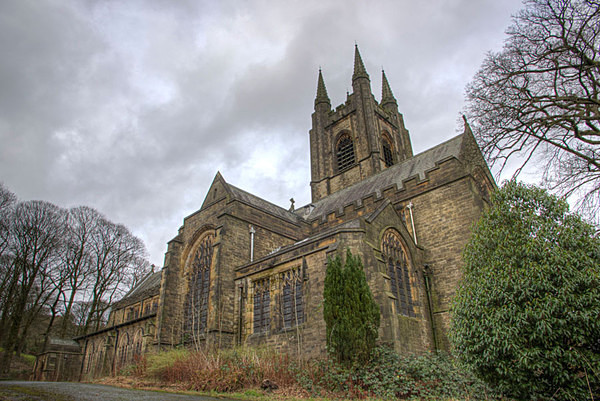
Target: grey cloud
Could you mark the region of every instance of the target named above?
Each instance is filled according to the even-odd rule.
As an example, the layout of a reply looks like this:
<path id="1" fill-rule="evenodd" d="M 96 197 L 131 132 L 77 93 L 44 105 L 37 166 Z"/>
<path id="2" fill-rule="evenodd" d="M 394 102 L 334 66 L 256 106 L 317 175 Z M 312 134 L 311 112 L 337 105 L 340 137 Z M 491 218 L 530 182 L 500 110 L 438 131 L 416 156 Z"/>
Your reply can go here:
<path id="1" fill-rule="evenodd" d="M 369 72 L 375 97 L 380 98 L 380 69 L 383 64 L 418 151 L 455 134 L 456 117 L 462 106 L 462 89 L 481 62 L 485 51 L 500 44 L 510 13 L 519 9 L 519 0 L 509 2 L 452 0 L 443 2 L 383 1 L 312 1 L 277 3 L 269 1 L 110 1 L 66 2 L 11 0 L 0 3 L 0 47 L 7 56 L 0 57 L 0 179 L 21 198 L 40 198 L 66 206 L 86 204 L 125 224 L 146 241 L 154 263 L 161 264 L 166 241 L 174 235 L 183 217 L 197 209 L 216 171 L 220 169 L 228 181 L 286 207 L 292 195 L 299 205 L 309 199 L 308 135 L 319 65 L 322 69 L 333 106 L 344 102 L 351 85 L 354 40 L 358 43 Z"/>

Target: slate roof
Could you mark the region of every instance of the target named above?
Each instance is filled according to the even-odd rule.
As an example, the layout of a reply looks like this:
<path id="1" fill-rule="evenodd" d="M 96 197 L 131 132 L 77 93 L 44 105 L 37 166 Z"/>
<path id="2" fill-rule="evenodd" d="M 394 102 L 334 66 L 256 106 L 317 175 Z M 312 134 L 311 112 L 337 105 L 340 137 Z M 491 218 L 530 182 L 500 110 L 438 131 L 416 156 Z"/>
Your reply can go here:
<path id="1" fill-rule="evenodd" d="M 381 191 L 394 185 L 399 189 L 403 188 L 403 182 L 408 179 L 417 176 L 420 181 L 426 179 L 426 172 L 436 167 L 436 163 L 452 158 L 458 158 L 460 153 L 463 135 L 461 134 L 419 154 L 410 159 L 392 166 L 379 173 L 365 179 L 351 186 L 334 193 L 316 202 L 297 209 L 296 213 L 308 220 L 320 217 L 366 197 L 372 194 L 380 195 Z M 308 212 L 312 206 L 312 211 Z"/>
<path id="2" fill-rule="evenodd" d="M 380 195 L 381 191 L 394 185 L 399 189 L 403 189 L 403 182 L 416 176 L 420 180 L 426 180 L 426 172 L 436 167 L 436 164 L 450 158 L 459 158 L 464 135 L 460 134 L 403 162 L 392 166 L 379 173 L 365 179 L 351 186 L 330 195 L 316 202 L 297 209 L 293 212 L 276 205 L 230 184 L 226 184 L 229 188 L 234 198 L 289 222 L 298 223 L 303 220 L 310 220 L 320 217 L 373 194 Z"/>
<path id="3" fill-rule="evenodd" d="M 80 353 L 81 351 L 79 344 L 75 341 L 71 339 L 50 338 L 45 348 L 42 353 L 54 352 L 73 353 Z"/>
<path id="4" fill-rule="evenodd" d="M 292 212 L 245 191 L 230 184 L 227 184 L 235 198 L 240 200 L 245 203 L 267 212 L 285 220 L 295 223 L 299 221 L 299 216 Z"/>
<path id="5" fill-rule="evenodd" d="M 151 296 L 156 295 L 160 292 L 161 276 L 161 270 L 149 274 L 145 279 L 132 289 L 120 300 L 113 304 L 113 309 L 118 308 L 135 303 Z"/>
<path id="6" fill-rule="evenodd" d="M 341 224 L 313 234 L 298 241 L 292 244 L 282 246 L 273 250 L 268 254 L 251 262 L 247 262 L 246 264 L 236 267 L 237 271 L 243 269 L 250 265 L 260 263 L 263 261 L 273 257 L 285 254 L 291 250 L 299 247 L 312 241 L 328 237 L 337 231 L 347 229 L 349 230 L 361 228 L 360 219 L 356 218 Z"/>

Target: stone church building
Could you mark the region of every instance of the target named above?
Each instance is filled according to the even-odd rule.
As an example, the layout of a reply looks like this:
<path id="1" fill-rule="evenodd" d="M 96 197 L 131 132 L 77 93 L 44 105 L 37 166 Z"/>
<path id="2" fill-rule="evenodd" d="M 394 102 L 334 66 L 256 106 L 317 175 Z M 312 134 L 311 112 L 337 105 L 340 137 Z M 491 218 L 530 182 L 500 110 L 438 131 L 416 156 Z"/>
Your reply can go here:
<path id="1" fill-rule="evenodd" d="M 79 339 L 83 353 L 83 376 L 115 371 L 146 351 L 180 346 L 198 347 L 203 346 L 219 347 L 267 345 L 283 352 L 317 355 L 325 352 L 325 323 L 322 315 L 323 287 L 328 259 L 349 249 L 361 257 L 369 285 L 381 312 L 379 341 L 391 345 L 401 354 L 448 348 L 449 306 L 460 276 L 461 252 L 470 235 L 470 229 L 488 203 L 488 196 L 495 184 L 467 123 L 464 133 L 414 156 L 409 135 L 386 76 L 382 72 L 382 94 L 379 103 L 372 94 L 370 78 L 356 47 L 351 92 L 343 104 L 332 108 L 323 77 L 319 71 L 310 138 L 311 181 L 312 203 L 298 208 L 282 208 L 228 183 L 221 174 L 217 173 L 199 210 L 186 217 L 176 236 L 169 242 L 162 270 L 151 274 L 114 306 L 105 329 Z"/>

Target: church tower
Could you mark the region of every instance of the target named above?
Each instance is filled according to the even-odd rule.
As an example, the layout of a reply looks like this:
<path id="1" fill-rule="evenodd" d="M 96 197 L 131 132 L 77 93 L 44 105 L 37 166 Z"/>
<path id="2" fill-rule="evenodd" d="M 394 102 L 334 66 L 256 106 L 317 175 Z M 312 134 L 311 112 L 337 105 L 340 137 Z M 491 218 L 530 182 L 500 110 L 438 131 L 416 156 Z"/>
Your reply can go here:
<path id="1" fill-rule="evenodd" d="M 412 149 L 409 134 L 404 125 L 403 118 L 398 111 L 397 103 L 384 72 L 382 70 L 382 96 L 379 104 L 372 93 L 370 80 L 357 46 L 355 46 L 354 71 L 352 78 L 353 93 L 349 94 L 345 103 L 332 110 L 321 70 L 319 70 L 315 108 L 312 118 L 312 128 L 310 132 L 311 174 L 311 183 L 312 201 L 316 202 L 321 199 L 379 172 L 392 165 L 412 157 Z"/>

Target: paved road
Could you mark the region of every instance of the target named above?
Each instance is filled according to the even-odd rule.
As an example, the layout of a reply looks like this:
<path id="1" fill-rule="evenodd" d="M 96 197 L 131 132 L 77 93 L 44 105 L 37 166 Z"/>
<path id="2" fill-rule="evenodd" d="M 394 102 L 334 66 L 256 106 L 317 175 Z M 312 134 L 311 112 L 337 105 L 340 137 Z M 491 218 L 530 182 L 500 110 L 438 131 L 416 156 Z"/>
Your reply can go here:
<path id="1" fill-rule="evenodd" d="M 126 389 L 103 385 L 93 384 L 58 382 L 38 382 L 16 381 L 0 381 L 0 401 L 127 401 L 133 400 L 141 401 L 223 401 L 223 399 L 208 397 L 176 394 L 161 392 Z"/>

